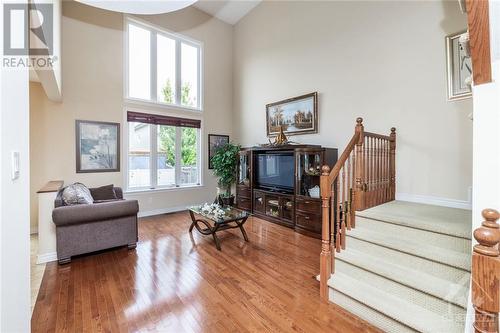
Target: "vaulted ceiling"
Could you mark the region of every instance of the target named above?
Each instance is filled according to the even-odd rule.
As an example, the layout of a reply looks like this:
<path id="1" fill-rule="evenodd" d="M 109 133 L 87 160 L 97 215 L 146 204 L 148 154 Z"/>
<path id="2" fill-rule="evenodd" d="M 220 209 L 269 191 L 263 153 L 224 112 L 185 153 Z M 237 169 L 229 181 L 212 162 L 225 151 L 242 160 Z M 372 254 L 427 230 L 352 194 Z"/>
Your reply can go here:
<path id="1" fill-rule="evenodd" d="M 246 0 L 242 1 L 238 0 L 200 0 L 193 5 L 203 11 L 223 21 L 232 25 L 236 24 L 240 20 L 259 4 L 263 0 Z"/>

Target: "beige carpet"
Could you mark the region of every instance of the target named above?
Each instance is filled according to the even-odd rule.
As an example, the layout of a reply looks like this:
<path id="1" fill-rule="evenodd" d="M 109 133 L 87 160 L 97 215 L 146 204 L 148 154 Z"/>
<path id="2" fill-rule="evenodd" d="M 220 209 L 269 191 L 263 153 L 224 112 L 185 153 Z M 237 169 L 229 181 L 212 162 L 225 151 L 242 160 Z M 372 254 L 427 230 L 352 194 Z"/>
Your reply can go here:
<path id="1" fill-rule="evenodd" d="M 383 221 L 446 234 L 464 238 L 471 239 L 472 233 L 472 218 L 470 210 L 452 208 L 400 201 L 394 201 L 360 212 L 356 215 L 373 219 L 379 219 Z"/>
<path id="2" fill-rule="evenodd" d="M 356 229 L 347 232 L 346 250 L 336 254 L 335 272 L 328 282 L 330 288 L 330 300 L 387 332 L 463 332 L 470 278 L 471 244 L 471 212 L 465 210 L 396 201 L 356 213 Z"/>

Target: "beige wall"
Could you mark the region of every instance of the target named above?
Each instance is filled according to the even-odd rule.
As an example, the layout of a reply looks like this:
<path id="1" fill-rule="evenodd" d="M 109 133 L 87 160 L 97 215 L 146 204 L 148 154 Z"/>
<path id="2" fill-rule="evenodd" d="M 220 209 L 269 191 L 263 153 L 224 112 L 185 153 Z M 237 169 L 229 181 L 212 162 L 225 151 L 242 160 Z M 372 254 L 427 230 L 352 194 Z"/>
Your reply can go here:
<path id="1" fill-rule="evenodd" d="M 77 181 L 93 186 L 108 184 L 123 185 L 124 173 L 107 173 L 75 174 L 75 119 L 122 122 L 122 140 L 125 131 L 123 89 L 123 20 L 122 15 L 89 7 L 73 2 L 63 2 L 62 51 L 64 61 L 62 65 L 63 103 L 54 103 L 47 99 L 40 84 L 34 83 L 30 84 L 31 126 L 31 224 L 36 227 L 37 217 L 36 191 L 49 180 L 61 179 L 68 183 Z M 232 27 L 194 8 L 189 8 L 172 14 L 142 17 L 171 31 L 178 32 L 204 43 L 204 115 L 192 115 L 202 117 L 204 187 L 196 189 L 131 195 L 128 197 L 140 199 L 141 212 L 172 208 L 211 200 L 215 196 L 216 182 L 207 166 L 207 133 L 231 134 L 232 112 Z M 125 155 L 122 149 L 122 172 Z M 170 110 L 169 114 L 177 113 Z"/>
<path id="2" fill-rule="evenodd" d="M 319 91 L 319 133 L 315 135 L 295 136 L 291 140 L 343 148 L 353 132 L 354 118 L 364 116 L 366 129 L 373 132 L 388 133 L 391 126 L 398 127 L 397 182 L 399 194 L 418 195 L 466 201 L 471 183 L 472 124 L 467 116 L 472 110 L 471 100 L 446 102 L 446 88 L 445 35 L 464 30 L 466 17 L 460 13 L 456 2 L 284 2 L 265 1 L 239 22 L 234 28 L 193 8 L 170 14 L 141 18 L 204 42 L 204 65 L 203 162 L 205 187 L 200 190 L 137 194 L 143 211 L 171 208 L 208 200 L 213 197 L 216 183 L 207 167 L 206 140 L 208 133 L 233 134 L 244 146 L 265 142 L 265 104 L 285 98 L 314 91 Z M 74 119 L 81 119 L 123 122 L 124 113 L 123 88 L 123 15 L 91 8 L 72 2 L 64 2 L 62 26 L 63 86 L 63 103 L 53 103 L 46 98 L 39 84 L 31 83 L 31 222 L 36 223 L 36 191 L 49 179 L 62 179 L 68 182 L 81 181 L 91 186 L 112 183 L 122 186 L 124 178 L 122 173 L 75 174 Z"/>
<path id="3" fill-rule="evenodd" d="M 398 134 L 397 163 L 397 189 L 400 194 L 419 195 L 452 199 L 463 201 L 468 199 L 468 188 L 472 183 L 472 123 L 467 117 L 472 109 L 471 100 L 446 102 L 446 88 L 445 36 L 465 29 L 466 17 L 460 13 L 457 1 L 382 2 L 378 1 L 284 2 L 264 1 L 234 27 L 234 131 L 243 145 L 250 145 L 265 142 L 265 104 L 282 99 L 314 91 L 319 91 L 319 134 L 292 137 L 294 141 L 319 144 L 343 149 L 352 135 L 356 116 L 363 116 L 366 131 L 389 134 L 389 127 L 396 126 Z"/>

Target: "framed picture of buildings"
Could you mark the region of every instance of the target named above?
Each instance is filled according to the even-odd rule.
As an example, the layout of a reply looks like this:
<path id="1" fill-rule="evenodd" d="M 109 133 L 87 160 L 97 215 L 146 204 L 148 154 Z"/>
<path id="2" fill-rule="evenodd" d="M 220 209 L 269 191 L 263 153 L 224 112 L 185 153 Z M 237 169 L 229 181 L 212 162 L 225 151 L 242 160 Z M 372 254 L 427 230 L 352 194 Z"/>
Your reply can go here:
<path id="1" fill-rule="evenodd" d="M 223 146 L 229 143 L 229 136 L 227 135 L 209 134 L 208 137 L 209 146 L 208 149 L 208 163 L 209 161 L 208 167 L 209 169 L 213 169 L 212 163 L 211 160 L 215 153 L 218 148 Z"/>
<path id="2" fill-rule="evenodd" d="M 461 35 L 465 33 L 465 31 L 460 33 L 454 34 L 446 37 L 447 74 L 448 88 L 448 100 L 457 100 L 472 97 L 471 85 L 467 84 L 467 80 L 471 80 L 472 70 L 471 58 L 467 56 L 459 41 Z"/>
<path id="3" fill-rule="evenodd" d="M 120 171 L 120 124 L 118 123 L 76 120 L 76 173 L 83 173 L 108 172 L 116 172 Z"/>
<path id="4" fill-rule="evenodd" d="M 266 115 L 267 137 L 276 136 L 279 132 L 282 126 L 284 133 L 294 135 L 316 133 L 318 132 L 317 92 L 311 93 L 291 98 L 266 105 Z"/>

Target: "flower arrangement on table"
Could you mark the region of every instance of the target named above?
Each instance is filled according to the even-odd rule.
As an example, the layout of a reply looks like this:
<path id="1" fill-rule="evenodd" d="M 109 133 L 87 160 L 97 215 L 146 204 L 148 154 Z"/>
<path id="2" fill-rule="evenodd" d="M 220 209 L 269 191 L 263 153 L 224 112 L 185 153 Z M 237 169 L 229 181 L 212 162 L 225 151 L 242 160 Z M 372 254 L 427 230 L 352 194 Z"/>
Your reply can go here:
<path id="1" fill-rule="evenodd" d="M 222 219 L 226 214 L 226 210 L 223 209 L 220 205 L 215 203 L 211 204 L 206 203 L 200 207 L 200 211 L 204 214 L 209 215 L 211 215 L 218 219 Z"/>

